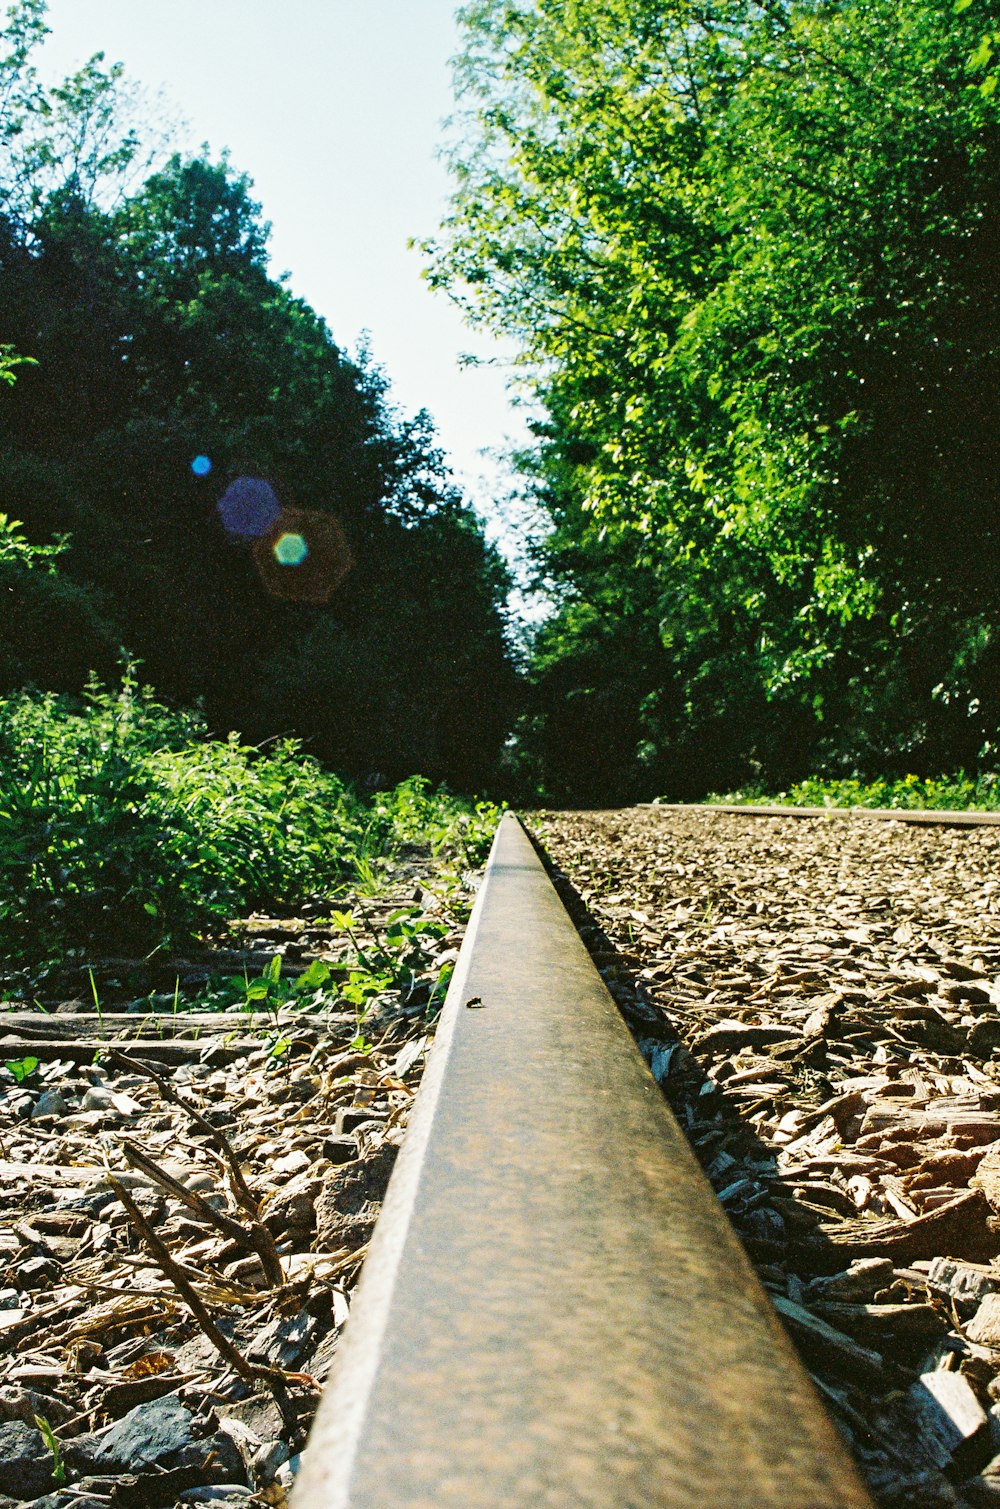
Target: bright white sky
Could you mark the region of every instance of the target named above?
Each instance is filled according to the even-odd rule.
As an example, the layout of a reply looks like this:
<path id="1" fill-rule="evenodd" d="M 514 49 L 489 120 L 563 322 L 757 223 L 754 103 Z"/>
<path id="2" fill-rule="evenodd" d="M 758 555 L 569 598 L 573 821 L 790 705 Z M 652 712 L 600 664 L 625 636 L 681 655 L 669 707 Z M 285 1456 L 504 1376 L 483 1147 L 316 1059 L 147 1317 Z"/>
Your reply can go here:
<path id="1" fill-rule="evenodd" d="M 395 399 L 404 410 L 429 409 L 455 472 L 509 550 L 514 541 L 490 509 L 503 477 L 479 453 L 524 436 L 522 420 L 505 399 L 506 365 L 498 348 L 466 327 L 449 300 L 421 282 L 421 254 L 407 249 L 408 238 L 434 234 L 450 186 L 444 166 L 435 159 L 443 119 L 452 109 L 449 59 L 459 45 L 453 0 L 50 0 L 44 74 L 63 77 L 96 51 L 125 64 L 131 80 L 163 95 L 171 112 L 185 121 L 182 146 L 230 150 L 234 167 L 249 174 L 272 230 L 273 272 L 289 271 L 291 288 L 326 318 L 339 345 L 353 350 L 363 329 L 370 332 L 373 356 L 389 373 Z M 467 350 L 497 361 L 494 367 L 460 368 L 458 357 Z"/>

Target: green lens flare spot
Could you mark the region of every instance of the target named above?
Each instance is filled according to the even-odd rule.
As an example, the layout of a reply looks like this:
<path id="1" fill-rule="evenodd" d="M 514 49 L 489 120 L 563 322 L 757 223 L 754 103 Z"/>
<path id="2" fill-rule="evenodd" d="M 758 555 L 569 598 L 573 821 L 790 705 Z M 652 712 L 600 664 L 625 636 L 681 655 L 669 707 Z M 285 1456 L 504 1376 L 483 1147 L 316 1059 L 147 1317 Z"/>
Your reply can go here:
<path id="1" fill-rule="evenodd" d="M 273 548 L 273 552 L 276 559 L 282 566 L 297 566 L 303 563 L 309 553 L 307 543 L 301 534 L 295 533 L 285 533 L 280 536 Z"/>

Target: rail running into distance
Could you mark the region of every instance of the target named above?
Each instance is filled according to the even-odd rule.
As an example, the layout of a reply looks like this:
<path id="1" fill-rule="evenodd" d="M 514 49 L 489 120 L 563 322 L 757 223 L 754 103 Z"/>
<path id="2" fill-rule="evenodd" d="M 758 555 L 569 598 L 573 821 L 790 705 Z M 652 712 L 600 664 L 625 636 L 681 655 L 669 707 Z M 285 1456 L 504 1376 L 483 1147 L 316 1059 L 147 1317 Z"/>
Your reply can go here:
<path id="1" fill-rule="evenodd" d="M 721 1509 L 860 1509 L 871 1502 L 755 1275 L 518 820 L 509 813 L 500 826 L 347 1330 L 304 1459 L 293 1500 L 296 1509 Z"/>

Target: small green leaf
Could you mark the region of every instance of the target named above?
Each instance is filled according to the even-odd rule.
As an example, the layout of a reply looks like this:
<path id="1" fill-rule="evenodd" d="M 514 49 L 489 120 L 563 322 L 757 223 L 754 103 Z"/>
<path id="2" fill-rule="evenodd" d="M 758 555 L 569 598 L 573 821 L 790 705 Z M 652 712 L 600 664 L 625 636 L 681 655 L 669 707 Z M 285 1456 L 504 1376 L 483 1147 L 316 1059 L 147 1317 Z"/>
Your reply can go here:
<path id="1" fill-rule="evenodd" d="M 972 69 L 984 67 L 990 62 L 994 52 L 994 42 L 991 34 L 984 34 L 978 46 L 969 58 L 968 66 Z"/>
<path id="2" fill-rule="evenodd" d="M 62 1449 L 60 1443 L 47 1419 L 39 1415 L 35 1415 L 36 1424 L 53 1458 L 52 1477 L 55 1484 L 60 1486 L 65 1484 L 67 1480 L 67 1474 L 62 1455 Z"/>
<path id="3" fill-rule="evenodd" d="M 5 1067 L 12 1075 L 17 1083 L 22 1083 L 30 1076 L 36 1072 L 39 1066 L 39 1058 L 32 1056 L 28 1056 L 19 1060 L 5 1062 Z"/>
<path id="4" fill-rule="evenodd" d="M 955 15 L 961 14 L 970 7 L 974 0 L 956 0 L 953 9 Z"/>
<path id="5" fill-rule="evenodd" d="M 314 960 L 293 985 L 294 992 L 299 993 L 320 988 L 329 981 L 331 972 L 328 964 L 322 960 Z"/>

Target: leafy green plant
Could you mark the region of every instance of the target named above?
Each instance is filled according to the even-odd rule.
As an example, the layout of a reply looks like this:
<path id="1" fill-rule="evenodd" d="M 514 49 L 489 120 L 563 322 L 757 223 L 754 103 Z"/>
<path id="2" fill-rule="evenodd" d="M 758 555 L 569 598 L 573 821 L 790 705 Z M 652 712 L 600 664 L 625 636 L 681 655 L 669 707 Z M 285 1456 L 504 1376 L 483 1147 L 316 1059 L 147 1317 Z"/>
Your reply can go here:
<path id="1" fill-rule="evenodd" d="M 23 535 L 21 520 L 10 518 L 6 513 L 0 512 L 0 563 L 9 564 L 13 563 L 30 569 L 43 565 L 53 572 L 55 560 L 68 548 L 68 537 L 60 536 L 54 543 L 43 545 L 33 544 Z"/>
<path id="2" fill-rule="evenodd" d="M 860 807 L 895 809 L 961 810 L 969 809 L 1000 810 L 1000 774 L 986 773 L 973 778 L 960 771 L 952 776 L 925 778 L 910 774 L 902 778 L 865 781 L 854 778 L 808 778 L 784 790 L 770 793 L 760 788 L 746 788 L 723 795 L 712 795 L 705 799 L 710 803 L 745 804 L 775 803 L 784 805 L 845 808 Z"/>
<path id="3" fill-rule="evenodd" d="M 27 1056 L 19 1060 L 6 1060 L 4 1066 L 13 1077 L 16 1083 L 21 1084 L 37 1072 L 39 1065 L 38 1057 Z"/>
<path id="4" fill-rule="evenodd" d="M 0 701 L 0 950 L 13 960 L 36 961 L 86 951 L 134 957 L 224 931 L 230 918 L 255 909 L 294 908 L 306 900 L 335 895 L 361 876 L 367 889 L 377 890 L 387 863 L 411 847 L 476 863 L 483 857 L 499 813 L 490 803 L 469 804 L 417 777 L 365 801 L 288 739 L 261 751 L 229 739 L 211 739 L 198 716 L 164 707 L 128 666 L 116 688 L 92 681 L 82 701 L 49 694 L 21 693 Z M 395 977 L 397 966 L 434 924 L 421 921 L 400 912 L 370 959 L 356 947 L 361 975 Z M 277 959 L 274 977 L 246 983 L 245 1000 L 273 1006 L 327 985 L 314 970 L 294 984 L 282 980 Z"/>
<path id="5" fill-rule="evenodd" d="M 52 1477 L 54 1483 L 59 1487 L 67 1483 L 67 1473 L 61 1445 L 50 1423 L 44 1416 L 36 1415 L 35 1418 L 37 1426 L 53 1458 Z"/>

